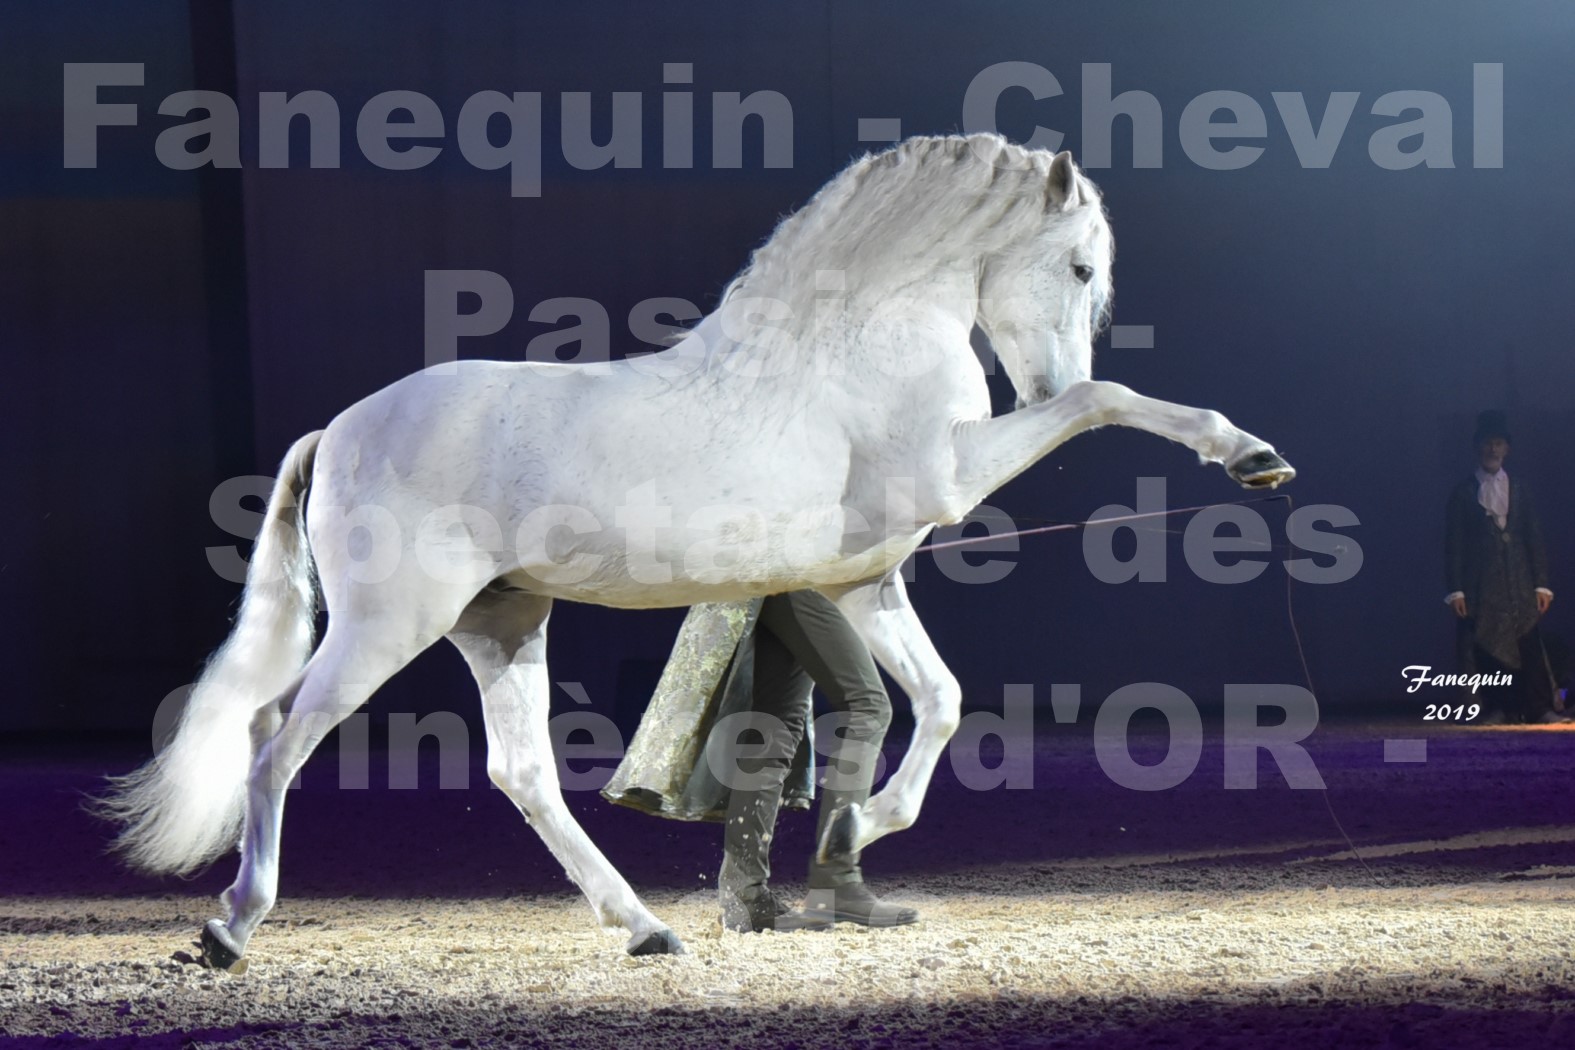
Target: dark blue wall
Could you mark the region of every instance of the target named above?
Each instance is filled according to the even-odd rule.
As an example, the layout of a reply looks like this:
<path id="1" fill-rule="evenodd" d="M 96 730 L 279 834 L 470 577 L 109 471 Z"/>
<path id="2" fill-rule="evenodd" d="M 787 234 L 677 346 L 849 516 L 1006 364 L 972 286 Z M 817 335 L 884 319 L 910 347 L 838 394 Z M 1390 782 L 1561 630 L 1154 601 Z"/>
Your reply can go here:
<path id="1" fill-rule="evenodd" d="M 512 282 L 516 320 L 499 335 L 469 342 L 467 356 L 517 357 L 548 325 L 527 322 L 529 306 L 557 295 L 598 299 L 614 319 L 614 353 L 638 348 L 621 320 L 643 298 L 680 295 L 706 307 L 773 225 L 860 151 L 859 117 L 900 117 L 905 134 L 958 131 L 969 81 L 994 62 L 1033 62 L 1056 74 L 1066 94 L 1035 103 L 1021 90 L 1002 97 L 1000 130 L 1021 140 L 1042 123 L 1080 152 L 1081 65 L 1111 63 L 1115 88 L 1152 92 L 1165 112 L 1164 165 L 1134 168 L 1127 122 L 1117 121 L 1112 167 L 1097 171 L 1118 235 L 1116 323 L 1155 326 L 1154 350 L 1101 349 L 1096 371 L 1161 398 L 1215 407 L 1276 443 L 1302 472 L 1291 491 L 1299 503 L 1339 503 L 1356 511 L 1363 569 L 1347 584 L 1296 589 L 1299 626 L 1326 702 L 1353 708 L 1397 701 L 1403 665 L 1448 662 L 1450 624 L 1441 602 L 1442 496 L 1467 468 L 1471 414 L 1491 404 L 1511 409 L 1517 439 L 1510 472 L 1538 485 L 1564 597 L 1550 616 L 1566 634 L 1572 619 L 1571 366 L 1575 13 L 1565 3 L 1017 3 L 574 5 L 252 2 L 234 4 L 234 90 L 241 102 L 245 167 L 240 173 L 174 173 L 152 160 L 160 98 L 223 76 L 227 28 L 168 1 L 142 4 L 4 4 L 5 61 L 0 64 L 0 412 L 9 465 L 0 583 L 8 688 L 0 728 L 138 728 L 222 636 L 235 589 L 209 570 L 205 547 L 235 542 L 209 520 L 208 496 L 224 476 L 270 472 L 290 441 L 362 395 L 422 365 L 422 271 L 437 268 L 496 269 Z M 1006 682 L 1081 682 L 1093 700 L 1132 680 L 1171 681 L 1205 701 L 1229 681 L 1301 682 L 1279 568 L 1234 588 L 1194 580 L 1172 535 L 1168 583 L 1107 586 L 1090 577 L 1076 535 L 1025 540 L 1014 572 L 993 586 L 956 586 L 921 560 L 913 599 L 974 702 L 997 705 Z M 474 171 L 453 149 L 420 172 L 381 172 L 359 158 L 352 126 L 362 101 L 391 88 L 426 92 L 453 118 L 475 90 L 543 91 L 547 118 L 542 196 L 511 199 L 506 174 Z M 990 501 L 1022 518 L 1081 519 L 1108 502 L 1132 502 L 1138 475 L 1166 476 L 1171 506 L 1240 498 L 1220 472 L 1149 436 L 1104 430 L 1067 446 Z M 554 620 L 554 678 L 579 682 L 608 709 L 664 656 L 679 615 L 561 607 Z M 148 85 L 105 96 L 141 103 L 141 127 L 105 129 L 97 171 L 61 168 L 61 63 L 141 61 Z M 645 92 L 645 166 L 580 172 L 565 163 L 556 142 L 560 92 Z M 305 168 L 257 169 L 256 92 L 328 90 L 344 112 L 343 168 Z M 781 91 L 794 108 L 793 167 L 767 170 L 751 137 L 742 170 L 711 169 L 705 103 L 711 91 Z M 1214 88 L 1250 94 L 1269 117 L 1263 158 L 1239 171 L 1203 170 L 1184 155 L 1176 129 L 1187 101 Z M 1383 170 L 1368 157 L 1368 138 L 1397 119 L 1369 112 L 1380 93 L 1408 89 L 1438 92 L 1453 107 L 1453 169 Z M 1270 97 L 1273 91 L 1302 91 L 1316 122 L 1330 91 L 1362 93 L 1330 168 L 1302 168 Z M 699 113 L 695 169 L 660 168 L 662 66 L 693 62 Z M 453 653 L 439 653 L 391 688 L 381 707 L 473 711 L 469 683 Z M 1472 63 L 1504 64 L 1504 167 L 1472 168 Z M 1283 509 L 1264 510 L 1281 539 Z"/>

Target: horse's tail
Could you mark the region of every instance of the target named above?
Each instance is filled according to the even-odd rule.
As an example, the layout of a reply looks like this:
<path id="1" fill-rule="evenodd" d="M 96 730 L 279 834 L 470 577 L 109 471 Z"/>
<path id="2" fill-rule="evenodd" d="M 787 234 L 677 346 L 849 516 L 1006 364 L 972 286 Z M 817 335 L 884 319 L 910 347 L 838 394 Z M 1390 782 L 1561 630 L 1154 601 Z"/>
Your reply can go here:
<path id="1" fill-rule="evenodd" d="M 230 636 L 211 658 L 187 700 L 172 739 L 151 761 L 127 776 L 112 778 L 109 794 L 95 803 L 97 813 L 124 826 L 114 846 L 132 866 L 153 873 L 189 873 L 207 864 L 237 843 L 242 830 L 247 781 L 253 758 L 251 727 L 258 710 L 278 697 L 297 676 L 313 649 L 317 598 L 313 560 L 305 529 L 304 501 L 322 431 L 301 437 L 288 451 L 273 488 L 248 570 L 239 613 Z"/>

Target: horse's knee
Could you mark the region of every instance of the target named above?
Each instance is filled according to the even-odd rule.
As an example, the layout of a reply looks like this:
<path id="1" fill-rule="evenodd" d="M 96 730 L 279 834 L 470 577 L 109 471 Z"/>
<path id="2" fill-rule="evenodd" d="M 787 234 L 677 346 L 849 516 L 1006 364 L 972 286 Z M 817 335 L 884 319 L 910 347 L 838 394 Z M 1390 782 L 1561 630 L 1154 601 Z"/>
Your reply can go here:
<path id="1" fill-rule="evenodd" d="M 952 737 L 960 724 L 961 688 L 956 679 L 948 676 L 944 681 L 937 683 L 932 692 L 932 704 L 920 717 L 924 730 L 943 743 Z"/>
<path id="2" fill-rule="evenodd" d="M 1121 384 L 1109 381 L 1086 379 L 1075 382 L 1067 387 L 1058 398 L 1072 413 L 1074 417 L 1082 419 L 1087 425 L 1097 426 L 1115 421 L 1124 412 L 1133 393 L 1131 389 Z"/>
<path id="3" fill-rule="evenodd" d="M 1090 379 L 1084 379 L 1071 382 L 1055 399 L 1078 413 L 1087 413 L 1096 411 L 1103 407 L 1103 402 L 1112 399 L 1105 394 L 1108 384 Z"/>

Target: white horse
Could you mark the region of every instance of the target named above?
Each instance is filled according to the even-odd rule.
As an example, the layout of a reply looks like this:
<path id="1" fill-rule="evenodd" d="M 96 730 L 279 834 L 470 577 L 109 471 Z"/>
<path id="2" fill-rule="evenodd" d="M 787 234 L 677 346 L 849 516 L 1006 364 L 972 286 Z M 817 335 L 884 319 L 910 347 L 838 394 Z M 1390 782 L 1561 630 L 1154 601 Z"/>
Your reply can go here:
<path id="1" fill-rule="evenodd" d="M 911 700 L 916 723 L 910 749 L 884 790 L 831 826 L 822 852 L 858 849 L 913 823 L 940 753 L 957 724 L 961 691 L 914 616 L 897 569 L 936 523 L 957 523 L 991 492 L 1076 434 L 1108 423 L 1136 427 L 1187 445 L 1249 487 L 1276 485 L 1295 474 L 1270 446 L 1213 412 L 1147 399 L 1118 384 L 1090 380 L 1092 345 L 1111 294 L 1112 238 L 1098 192 L 1067 154 L 1028 150 L 993 135 L 917 138 L 852 164 L 781 225 L 728 289 L 721 306 L 671 349 L 596 367 L 472 361 L 411 375 L 356 404 L 288 450 L 251 564 L 237 625 L 194 689 L 172 741 L 152 762 L 120 781 L 105 807 L 126 825 L 119 842 L 133 864 L 156 873 L 192 871 L 240 842 L 239 875 L 221 898 L 229 913 L 202 931 L 207 961 L 229 969 L 275 901 L 284 789 L 326 733 L 425 648 L 445 636 L 461 650 L 482 691 L 492 780 L 509 795 L 588 898 L 602 925 L 627 929 L 630 954 L 682 952 L 680 940 L 648 909 L 572 818 L 559 789 L 548 732 L 547 618 L 554 598 L 631 608 L 673 606 L 814 587 L 834 601 Z M 1019 410 L 992 419 L 983 372 L 969 343 L 975 325 L 984 330 L 1019 394 Z M 329 625 L 314 653 L 314 566 Z"/>

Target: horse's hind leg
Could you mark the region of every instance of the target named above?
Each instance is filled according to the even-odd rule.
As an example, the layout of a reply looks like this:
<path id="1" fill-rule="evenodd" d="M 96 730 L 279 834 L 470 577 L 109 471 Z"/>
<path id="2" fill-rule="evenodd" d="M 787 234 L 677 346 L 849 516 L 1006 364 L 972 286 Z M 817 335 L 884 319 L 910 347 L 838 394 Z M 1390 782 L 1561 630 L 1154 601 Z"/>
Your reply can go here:
<path id="1" fill-rule="evenodd" d="M 481 688 L 487 736 L 489 777 L 509 796 L 588 899 L 603 927 L 622 926 L 632 934 L 625 949 L 632 955 L 682 953 L 680 940 L 644 906 L 632 889 L 588 837 L 567 808 L 560 789 L 548 728 L 549 686 L 546 663 L 546 625 L 552 600 L 523 592 L 487 590 L 473 602 L 448 636 L 459 647 Z"/>
<path id="2" fill-rule="evenodd" d="M 204 955 L 209 964 L 227 970 L 240 958 L 253 932 L 274 904 L 277 888 L 280 834 L 286 789 L 324 736 L 439 635 L 437 631 L 424 635 L 407 623 L 341 615 L 332 619 L 321 644 L 293 684 L 281 696 L 260 710 L 253 728 L 254 751 L 252 768 L 248 777 L 245 827 L 241 844 L 241 861 L 236 879 L 222 896 L 229 917 L 208 922 L 203 934 Z"/>

